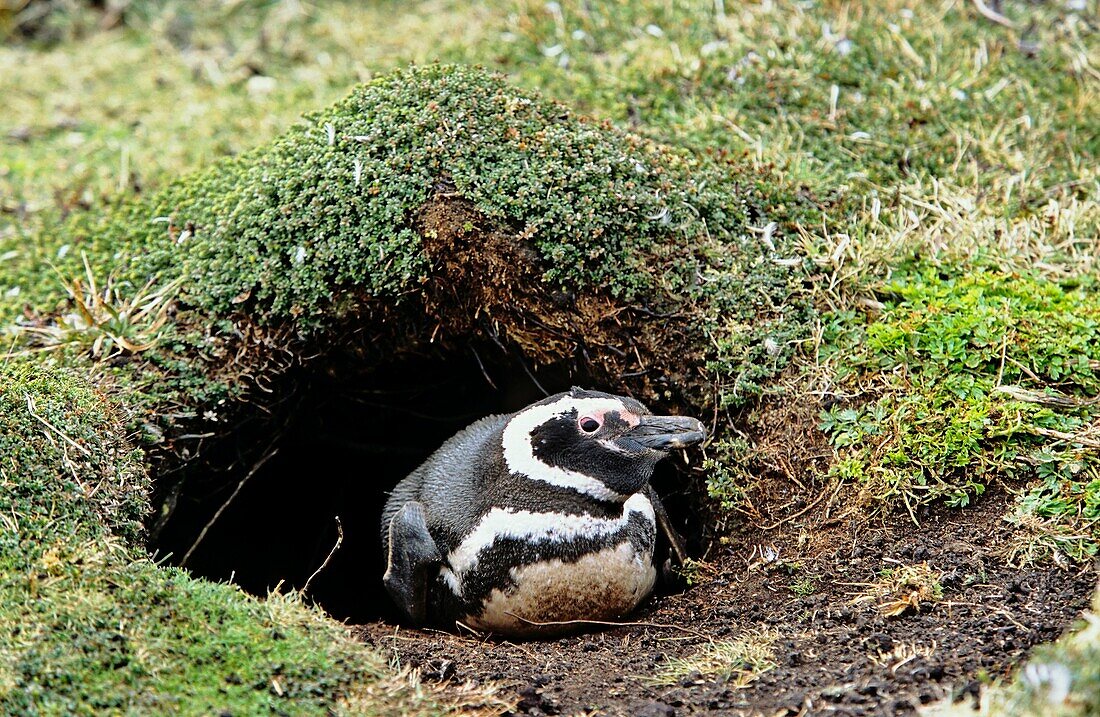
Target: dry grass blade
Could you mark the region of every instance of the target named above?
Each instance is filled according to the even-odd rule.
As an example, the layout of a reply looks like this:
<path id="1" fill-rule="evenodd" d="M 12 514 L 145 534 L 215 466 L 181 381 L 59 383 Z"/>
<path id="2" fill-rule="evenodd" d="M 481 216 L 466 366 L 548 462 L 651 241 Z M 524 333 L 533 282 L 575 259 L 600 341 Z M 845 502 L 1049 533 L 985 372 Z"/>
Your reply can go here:
<path id="1" fill-rule="evenodd" d="M 983 0 L 973 0 L 976 9 L 981 15 L 992 22 L 1011 29 L 1015 28 L 1016 24 L 1011 20 L 987 5 Z"/>
<path id="2" fill-rule="evenodd" d="M 338 515 L 334 516 L 337 529 L 337 538 L 334 545 L 322 563 L 309 577 L 306 581 L 301 590 L 302 594 L 306 594 L 313 579 L 317 577 L 328 565 L 335 554 L 340 548 L 344 539 L 343 525 Z"/>
<path id="3" fill-rule="evenodd" d="M 541 626 L 595 626 L 618 627 L 646 627 L 658 629 L 668 629 L 683 632 L 707 640 L 712 639 L 706 634 L 683 626 L 642 621 L 623 622 L 596 620 L 535 621 L 511 612 L 506 612 L 512 617 L 528 625 Z M 480 635 L 478 631 L 460 622 L 458 624 L 473 634 Z"/>
<path id="4" fill-rule="evenodd" d="M 41 416 L 36 410 L 36 405 L 33 397 L 29 394 L 24 394 L 27 410 L 29 414 L 62 439 L 68 444 L 72 446 L 86 456 L 92 455 L 88 448 L 79 444 L 54 425 Z"/>
<path id="5" fill-rule="evenodd" d="M 1082 432 L 1072 433 L 1045 428 L 1037 426 L 1031 426 L 1029 432 L 1038 435 L 1080 445 L 1087 448 L 1100 449 L 1100 431 L 1095 430 L 1100 426 L 1094 426 Z"/>
<path id="6" fill-rule="evenodd" d="M 744 632 L 738 639 L 710 642 L 690 656 L 672 658 L 653 676 L 647 679 L 650 683 L 669 685 L 697 676 L 705 676 L 724 680 L 737 689 L 745 687 L 765 672 L 778 666 L 774 659 L 774 645 L 780 634 L 775 630 L 751 631 Z"/>
<path id="7" fill-rule="evenodd" d="M 264 464 L 278 453 L 277 441 L 281 434 L 279 434 L 264 453 L 237 485 L 234 490 L 202 528 L 200 532 L 190 547 L 183 556 L 179 564 L 185 566 L 191 556 L 205 538 L 211 528 L 240 493 L 246 483 L 262 468 Z M 342 527 L 340 538 L 342 540 Z"/>
<path id="8" fill-rule="evenodd" d="M 877 608 L 885 617 L 897 617 L 910 610 L 919 610 L 922 605 L 936 603 L 943 599 L 943 591 L 940 582 L 941 574 L 936 572 L 925 562 L 917 565 L 896 567 L 881 571 L 879 582 L 858 584 L 865 590 L 852 599 L 852 604 L 876 603 Z"/>
<path id="9" fill-rule="evenodd" d="M 1086 399 L 1078 398 L 1059 393 L 1045 392 L 1036 391 L 1013 385 L 1002 385 L 994 387 L 994 391 L 1005 394 L 1014 400 L 1027 403 L 1034 403 L 1042 405 L 1060 407 L 1081 407 L 1095 405 L 1100 403 L 1100 396 Z"/>
<path id="10" fill-rule="evenodd" d="M 905 665 L 915 660 L 931 658 L 936 652 L 938 645 L 937 641 L 933 640 L 928 644 L 922 645 L 915 642 L 896 642 L 889 651 L 884 652 L 880 651 L 875 655 L 871 656 L 871 661 L 878 665 L 888 668 L 892 674 Z"/>

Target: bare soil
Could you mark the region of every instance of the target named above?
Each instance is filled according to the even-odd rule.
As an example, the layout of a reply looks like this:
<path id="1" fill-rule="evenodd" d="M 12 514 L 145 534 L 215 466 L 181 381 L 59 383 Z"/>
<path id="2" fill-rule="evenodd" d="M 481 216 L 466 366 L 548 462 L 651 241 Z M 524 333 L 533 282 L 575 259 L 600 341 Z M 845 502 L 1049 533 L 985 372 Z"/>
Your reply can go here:
<path id="1" fill-rule="evenodd" d="M 750 715 L 910 715 L 921 705 L 944 698 L 973 700 L 983 679 L 1010 674 L 1034 645 L 1056 638 L 1081 614 L 1097 581 L 1093 567 L 1062 568 L 1052 563 L 1019 568 L 1006 564 L 1013 529 L 1003 519 L 1012 497 L 1001 489 L 968 509 L 935 508 L 917 515 L 919 526 L 905 513 L 881 516 L 873 521 L 829 519 L 827 511 L 808 511 L 766 531 L 747 520 L 714 549 L 695 584 L 680 592 L 657 594 L 630 618 L 635 624 L 598 630 L 547 642 L 516 643 L 483 637 L 410 629 L 381 621 L 357 627 L 363 638 L 420 671 L 424 680 L 449 683 L 499 684 L 516 697 L 515 715 L 591 714 L 661 716 L 699 714 Z M 691 656 L 711 642 L 735 639 L 749 631 L 776 630 L 775 666 L 745 686 L 704 674 L 687 674 L 672 684 L 655 685 L 652 680 L 670 658 Z M 943 595 L 889 618 L 880 607 L 883 599 L 857 600 L 887 570 L 925 564 L 938 576 Z M 790 587 L 801 579 L 814 591 L 800 596 Z"/>

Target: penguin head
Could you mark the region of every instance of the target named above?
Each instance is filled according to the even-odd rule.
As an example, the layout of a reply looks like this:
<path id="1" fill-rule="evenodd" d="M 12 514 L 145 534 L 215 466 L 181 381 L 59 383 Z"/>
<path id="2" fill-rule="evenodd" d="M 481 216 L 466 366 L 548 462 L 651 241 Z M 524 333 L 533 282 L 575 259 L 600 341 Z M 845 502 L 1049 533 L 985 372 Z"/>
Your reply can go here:
<path id="1" fill-rule="evenodd" d="M 623 501 L 641 489 L 651 477 L 656 463 L 672 450 L 701 442 L 706 436 L 705 428 L 696 418 L 675 416 L 655 416 L 641 403 L 631 398 L 577 388 L 551 396 L 514 414 L 507 423 L 502 438 L 505 458 L 510 470 L 533 479 L 573 489 L 601 500 Z"/>

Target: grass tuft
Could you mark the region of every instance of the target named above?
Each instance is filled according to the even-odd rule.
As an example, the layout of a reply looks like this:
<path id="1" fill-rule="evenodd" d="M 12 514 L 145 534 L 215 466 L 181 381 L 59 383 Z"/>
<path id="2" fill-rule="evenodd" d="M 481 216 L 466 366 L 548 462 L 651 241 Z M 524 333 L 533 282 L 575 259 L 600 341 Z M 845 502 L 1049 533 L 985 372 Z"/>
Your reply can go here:
<path id="1" fill-rule="evenodd" d="M 776 667 L 774 646 L 780 636 L 776 631 L 746 631 L 738 639 L 711 642 L 691 656 L 669 659 L 650 680 L 653 684 L 670 685 L 703 677 L 722 680 L 735 688 L 745 687 L 764 673 Z"/>
<path id="2" fill-rule="evenodd" d="M 154 348 L 171 331 L 168 325 L 173 300 L 182 282 L 175 280 L 155 289 L 151 280 L 127 296 L 123 286 L 130 287 L 108 275 L 101 289 L 86 255 L 82 252 L 85 275 L 63 283 L 72 310 L 53 317 L 25 317 L 6 329 L 18 345 L 30 346 L 32 351 L 70 349 L 77 353 L 86 352 L 94 359 L 106 361 L 121 355 L 134 355 Z"/>
<path id="3" fill-rule="evenodd" d="M 898 617 L 909 611 L 917 612 L 943 599 L 943 590 L 940 580 L 941 574 L 936 572 L 926 563 L 916 565 L 895 567 L 880 571 L 878 580 L 872 583 L 862 584 L 863 591 L 851 600 L 853 604 L 873 603 L 885 617 Z"/>

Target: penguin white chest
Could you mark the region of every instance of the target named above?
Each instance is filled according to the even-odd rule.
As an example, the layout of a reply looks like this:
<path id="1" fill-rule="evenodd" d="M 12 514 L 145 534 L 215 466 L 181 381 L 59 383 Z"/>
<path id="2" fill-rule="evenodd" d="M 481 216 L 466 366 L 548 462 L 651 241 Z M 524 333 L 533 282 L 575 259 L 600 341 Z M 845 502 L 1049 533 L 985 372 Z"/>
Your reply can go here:
<path id="1" fill-rule="evenodd" d="M 467 616 L 470 626 L 518 635 L 551 634 L 568 631 L 569 626 L 535 624 L 582 620 L 609 620 L 621 618 L 635 608 L 652 590 L 656 575 L 650 551 L 639 552 L 628 540 L 619 544 L 585 555 L 574 561 L 565 562 L 559 559 L 550 559 L 512 568 L 510 572 L 513 584 L 506 589 L 494 589 L 485 600 L 480 614 Z"/>
<path id="2" fill-rule="evenodd" d="M 469 626 L 514 635 L 542 635 L 567 632 L 569 627 L 534 624 L 581 620 L 614 620 L 628 613 L 651 592 L 657 575 L 652 561 L 656 527 L 652 503 L 640 492 L 626 500 L 619 515 L 611 516 L 532 512 L 498 507 L 488 512 L 458 546 L 450 552 L 440 577 L 457 597 L 478 600 L 462 620 Z M 493 575 L 487 590 L 483 589 L 485 574 Z"/>

